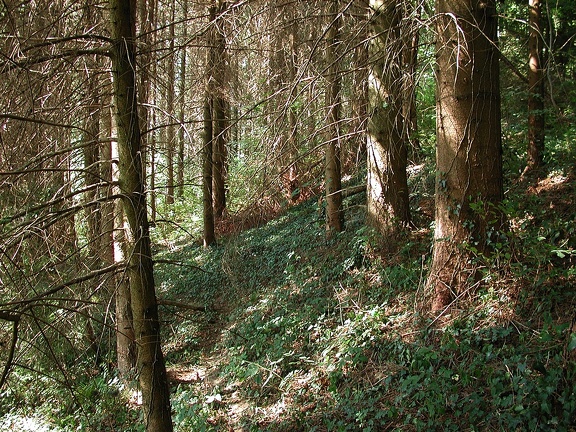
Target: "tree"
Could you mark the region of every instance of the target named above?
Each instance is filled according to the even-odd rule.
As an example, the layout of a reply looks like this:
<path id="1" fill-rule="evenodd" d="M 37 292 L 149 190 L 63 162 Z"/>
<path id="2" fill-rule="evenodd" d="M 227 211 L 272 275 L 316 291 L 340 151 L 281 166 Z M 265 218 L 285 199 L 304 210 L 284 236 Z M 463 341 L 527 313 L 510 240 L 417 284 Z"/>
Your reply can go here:
<path id="1" fill-rule="evenodd" d="M 341 24 L 341 19 L 339 5 L 339 0 L 331 0 L 329 16 L 331 20 L 327 37 L 327 48 L 326 57 L 328 65 L 327 74 L 326 102 L 327 116 L 325 159 L 325 179 L 327 232 L 330 236 L 334 231 L 339 232 L 344 229 L 344 216 L 342 206 L 341 167 L 340 153 L 341 149 L 341 136 L 340 131 L 341 123 L 341 74 L 339 66 L 339 55 Z"/>
<path id="2" fill-rule="evenodd" d="M 179 78 L 180 82 L 179 91 L 179 116 L 178 143 L 177 166 L 177 195 L 180 199 L 184 197 L 184 177 L 185 151 L 186 147 L 185 143 L 188 136 L 186 129 L 185 122 L 186 107 L 187 97 L 186 93 L 187 89 L 187 77 L 186 73 L 187 63 L 187 51 L 185 45 L 180 52 Z M 188 18 L 188 0 L 183 0 L 182 13 L 184 20 Z M 185 21 L 183 22 L 182 37 L 186 45 L 188 23 Z"/>
<path id="3" fill-rule="evenodd" d="M 372 77 L 371 82 L 372 111 L 369 126 L 368 152 L 368 219 L 383 233 L 389 235 L 395 233 L 398 227 L 407 227 L 410 223 L 409 195 L 406 170 L 407 162 L 407 136 L 404 125 L 404 107 L 402 58 L 403 46 L 400 30 L 402 8 L 398 8 L 395 2 L 390 1 L 384 2 L 373 2 L 374 14 L 371 20 L 373 31 L 373 40 L 371 50 Z"/>
<path id="4" fill-rule="evenodd" d="M 410 0 L 404 2 L 402 9 L 405 21 L 401 25 L 401 36 L 403 43 L 403 77 L 402 81 L 404 134 L 406 135 L 405 139 L 410 142 L 412 156 L 415 158 L 420 150 L 420 144 L 418 136 L 417 106 L 416 102 L 417 78 L 418 54 L 420 39 L 420 31 L 421 11 L 422 7 L 419 0 Z"/>
<path id="5" fill-rule="evenodd" d="M 213 149 L 214 145 L 213 98 L 215 84 L 213 76 L 216 62 L 214 50 L 210 48 L 213 43 L 215 29 L 212 24 L 216 16 L 216 9 L 214 5 L 210 6 L 209 13 L 210 24 L 207 33 L 206 68 L 206 84 L 204 104 L 203 103 L 202 166 L 203 208 L 203 238 L 204 248 L 212 245 L 215 241 L 215 231 L 213 187 Z"/>
<path id="6" fill-rule="evenodd" d="M 453 0 L 437 0 L 437 46 L 436 78 L 437 82 L 437 165 L 434 244 L 432 264 L 426 285 L 435 292 L 431 309 L 440 310 L 448 306 L 454 297 L 462 294 L 472 286 L 477 276 L 474 259 L 489 253 L 489 243 L 503 226 L 503 217 L 497 206 L 503 198 L 499 73 L 499 55 L 497 45 L 497 14 L 495 1 Z"/>
<path id="7" fill-rule="evenodd" d="M 220 219 L 224 214 L 226 209 L 227 167 L 227 150 L 229 131 L 229 104 L 227 100 L 228 88 L 227 84 L 228 74 L 228 61 L 226 47 L 225 20 L 224 15 L 227 9 L 227 1 L 214 0 L 215 14 L 211 24 L 214 28 L 211 50 L 214 56 L 214 66 L 211 77 L 214 81 L 212 97 L 213 132 L 212 165 L 213 196 L 214 216 Z"/>
<path id="8" fill-rule="evenodd" d="M 137 106 L 135 70 L 135 2 L 131 0 L 109 0 L 112 41 L 111 53 L 119 155 L 119 185 L 122 196 L 124 210 L 130 229 L 129 278 L 132 314 L 138 353 L 137 367 L 139 374 L 139 382 L 142 393 L 146 430 L 152 432 L 172 432 L 169 390 L 160 339 L 160 327 L 154 283 L 153 267 L 141 156 L 141 137 Z"/>
<path id="9" fill-rule="evenodd" d="M 175 26 L 174 22 L 175 16 L 175 2 L 172 2 L 170 9 L 168 44 L 168 59 L 166 89 L 166 101 L 167 119 L 168 125 L 165 133 L 166 139 L 165 147 L 166 151 L 167 178 L 166 187 L 166 197 L 165 202 L 168 206 L 174 204 L 175 192 L 175 186 L 174 182 L 175 178 L 174 172 L 176 143 L 175 124 L 174 119 L 177 117 L 174 115 L 175 109 L 175 102 L 174 104 L 176 84 L 175 83 L 176 78 L 175 73 L 175 63 L 176 59 L 174 54 L 175 42 Z"/>
<path id="10" fill-rule="evenodd" d="M 528 46 L 529 50 L 528 73 L 528 137 L 527 162 L 524 174 L 539 169 L 543 164 L 542 155 L 544 148 L 545 131 L 544 96 L 544 74 L 542 60 L 543 43 L 541 26 L 542 4 L 540 0 L 529 0 L 529 37 Z"/>

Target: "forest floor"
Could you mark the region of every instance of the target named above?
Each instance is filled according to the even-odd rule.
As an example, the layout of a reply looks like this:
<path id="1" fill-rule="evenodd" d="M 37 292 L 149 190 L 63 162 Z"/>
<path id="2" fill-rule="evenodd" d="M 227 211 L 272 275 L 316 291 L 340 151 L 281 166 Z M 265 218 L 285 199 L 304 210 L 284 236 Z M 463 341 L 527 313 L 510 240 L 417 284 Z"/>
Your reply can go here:
<path id="1" fill-rule="evenodd" d="M 441 314 L 430 313 L 430 296 L 425 287 L 432 243 L 434 175 L 422 164 L 410 170 L 411 201 L 415 228 L 399 236 L 392 246 L 365 224 L 365 195 L 358 194 L 345 199 L 346 231 L 326 239 L 322 201 L 308 190 L 300 203 L 284 207 L 269 203 L 220 223 L 220 244 L 206 250 L 199 242 L 173 237 L 159 225 L 154 229 L 157 287 L 163 331 L 164 350 L 171 384 L 175 432 L 248 431 L 576 431 L 576 185 L 573 167 L 553 169 L 539 180 L 508 181 L 503 209 L 509 220 L 509 230 L 494 236 L 494 255 L 471 260 L 483 278 Z M 82 432 L 143 431 L 137 397 L 117 379 L 113 367 L 99 370 L 85 352 L 67 354 L 70 382 L 60 388 L 47 378 L 19 371 L 9 389 L 11 399 L 0 398 L 0 431 Z"/>
<path id="2" fill-rule="evenodd" d="M 263 225 L 254 220 L 245 221 L 244 230 L 224 238 L 218 246 L 207 250 L 197 245 L 172 245 L 159 252 L 162 257 L 196 267 L 158 266 L 159 296 L 173 301 L 206 305 L 205 313 L 167 306 L 161 310 L 165 324 L 166 356 L 174 393 L 172 401 L 177 431 L 231 431 L 528 430 L 576 430 L 576 315 L 575 190 L 573 174 L 553 173 L 538 181 L 510 183 L 505 210 L 510 220 L 510 231 L 502 237 L 492 258 L 477 260 L 483 276 L 480 284 L 439 316 L 429 313 L 429 296 L 424 287 L 431 244 L 431 196 L 424 193 L 414 196 L 416 229 L 400 237 L 395 248 L 385 244 L 366 226 L 362 195 L 347 200 L 347 230 L 328 241 L 325 236 L 323 214 L 317 200 L 311 199 L 278 214 L 268 214 Z M 411 181 L 430 183 L 425 173 Z"/>

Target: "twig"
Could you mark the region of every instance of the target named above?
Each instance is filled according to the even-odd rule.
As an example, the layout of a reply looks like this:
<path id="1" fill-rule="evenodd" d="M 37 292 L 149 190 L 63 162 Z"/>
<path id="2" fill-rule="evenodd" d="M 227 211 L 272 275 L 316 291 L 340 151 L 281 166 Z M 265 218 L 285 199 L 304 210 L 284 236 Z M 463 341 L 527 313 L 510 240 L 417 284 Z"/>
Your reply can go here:
<path id="1" fill-rule="evenodd" d="M 211 274 L 209 273 L 212 273 L 200 267 L 191 264 L 187 264 L 180 261 L 165 259 L 154 259 L 154 263 L 157 264 L 169 264 L 178 266 L 191 268 L 199 270 L 205 273 Z"/>

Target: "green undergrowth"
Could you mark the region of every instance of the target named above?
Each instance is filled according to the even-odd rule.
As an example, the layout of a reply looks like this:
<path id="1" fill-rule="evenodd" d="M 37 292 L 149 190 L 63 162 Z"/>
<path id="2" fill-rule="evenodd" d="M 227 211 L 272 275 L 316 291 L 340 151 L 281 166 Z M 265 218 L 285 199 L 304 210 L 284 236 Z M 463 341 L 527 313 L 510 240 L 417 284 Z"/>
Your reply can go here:
<path id="1" fill-rule="evenodd" d="M 346 231 L 326 240 L 322 211 L 315 200 L 300 205 L 262 227 L 249 230 L 208 250 L 193 245 L 170 254 L 171 259 L 183 260 L 202 269 L 161 267 L 162 295 L 206 305 L 209 311 L 182 315 L 176 310 L 165 310 L 168 367 L 210 370 L 200 382 L 176 384 L 173 399 L 176 427 L 178 431 L 225 430 L 267 431 L 490 430 L 574 430 L 576 416 L 575 371 L 573 357 L 576 339 L 570 328 L 574 301 L 572 256 L 558 257 L 558 245 L 570 236 L 568 224 L 560 221 L 538 226 L 529 218 L 521 228 L 524 234 L 501 246 L 493 264 L 500 267 L 485 271 L 483 288 L 454 311 L 438 318 L 427 313 L 424 282 L 428 257 L 429 232 L 424 239 L 408 234 L 394 254 L 378 243 L 378 236 L 364 225 L 363 207 L 350 202 Z M 528 212 L 510 203 L 507 210 L 512 220 Z M 535 247 L 534 254 L 522 254 L 521 247 Z M 534 285 L 521 285 L 529 279 Z"/>
<path id="2" fill-rule="evenodd" d="M 380 236 L 365 225 L 365 195 L 359 194 L 345 199 L 346 230 L 327 238 L 322 205 L 316 198 L 288 209 L 267 224 L 219 239 L 218 245 L 206 249 L 188 239 L 159 242 L 155 247 L 156 271 L 165 356 L 172 385 L 173 417 L 176 431 L 430 431 L 576 431 L 575 239 L 574 175 L 567 167 L 557 166 L 533 184 L 511 181 L 502 208 L 509 222 L 507 231 L 494 236 L 493 254 L 470 264 L 480 265 L 481 284 L 442 315 L 429 313 L 430 293 L 424 288 L 431 253 L 430 204 L 433 173 L 425 166 L 411 174 L 416 229 L 396 238 L 396 245 L 384 244 Z M 17 370 L 0 396 L 0 430 L 81 431 L 142 431 L 137 395 L 119 382 L 111 367 L 97 366 L 87 352 L 65 350 L 72 342 L 63 339 L 62 361 L 54 367 L 38 363 L 38 369 L 50 372 L 39 376 L 35 371 Z M 113 326 L 102 318 L 101 350 L 113 367 Z M 78 321 L 77 344 L 81 347 L 82 327 Z M 474 245 L 462 245 L 475 255 Z M 477 204 L 478 213 L 486 206 Z"/>

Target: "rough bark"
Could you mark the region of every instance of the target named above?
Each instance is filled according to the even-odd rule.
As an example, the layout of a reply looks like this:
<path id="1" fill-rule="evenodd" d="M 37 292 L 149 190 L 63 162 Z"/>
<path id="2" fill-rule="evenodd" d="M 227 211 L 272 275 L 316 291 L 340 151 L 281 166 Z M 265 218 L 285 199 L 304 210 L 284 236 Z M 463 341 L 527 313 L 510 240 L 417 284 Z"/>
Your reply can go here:
<path id="1" fill-rule="evenodd" d="M 215 0 L 215 5 L 211 14 L 211 24 L 214 30 L 211 49 L 213 53 L 213 68 L 211 77 L 214 83 L 211 96 L 213 97 L 212 111 L 213 117 L 213 143 L 212 170 L 214 215 L 217 219 L 224 216 L 226 208 L 227 166 L 228 150 L 227 152 L 228 138 L 229 113 L 227 98 L 228 89 L 227 84 L 227 65 L 226 40 L 223 15 L 227 8 L 227 1 Z"/>
<path id="2" fill-rule="evenodd" d="M 133 327 L 131 306 L 129 281 L 125 274 L 114 274 L 115 288 L 114 292 L 116 331 L 116 345 L 117 367 L 120 377 L 128 383 L 134 375 L 137 361 L 136 354 L 135 336 Z M 104 233 L 102 248 L 105 252 L 104 262 L 108 265 L 124 263 L 128 254 L 125 231 L 129 229 L 126 225 L 121 201 L 108 202 L 104 205 L 103 218 L 103 229 Z M 111 185 L 118 182 L 118 171 L 113 162 L 118 160 L 118 147 L 116 141 L 112 141 L 112 137 L 117 135 L 112 113 L 109 108 L 103 118 L 103 125 L 104 131 L 110 138 L 110 142 L 103 146 L 102 158 L 104 162 L 102 172 L 103 180 L 110 183 L 105 192 L 107 196 L 117 195 L 119 191 Z"/>
<path id="3" fill-rule="evenodd" d="M 326 53 L 328 65 L 326 97 L 327 116 L 327 135 L 325 155 L 326 226 L 327 232 L 330 236 L 334 231 L 339 232 L 344 230 L 344 216 L 342 207 L 341 166 L 340 154 L 341 148 L 340 120 L 341 114 L 341 72 L 339 66 L 338 55 L 341 33 L 341 21 L 339 7 L 339 0 L 331 0 L 330 5 L 330 12 L 329 16 L 331 21 L 327 38 L 328 44 Z"/>
<path id="4" fill-rule="evenodd" d="M 129 225 L 130 247 L 128 272 L 132 313 L 138 353 L 137 368 L 139 375 L 139 383 L 142 394 L 146 430 L 152 432 L 172 432 L 172 427 L 169 389 L 160 338 L 160 327 L 153 275 L 153 266 L 144 188 L 141 153 L 141 137 L 137 106 L 135 70 L 135 0 L 109 0 L 112 42 L 111 52 L 119 155 L 119 183 L 125 215 Z"/>
<path id="5" fill-rule="evenodd" d="M 401 8 L 397 8 L 394 2 L 378 2 L 379 6 L 375 11 L 372 23 L 374 37 L 370 53 L 373 58 L 372 63 L 371 95 L 372 103 L 371 117 L 369 122 L 368 155 L 368 220 L 377 227 L 379 231 L 390 239 L 401 229 L 410 225 L 409 195 L 406 170 L 407 162 L 407 135 L 404 131 L 404 122 L 403 107 L 405 98 L 403 92 L 402 59 L 398 52 L 402 52 L 403 43 L 401 38 L 400 29 Z"/>
<path id="6" fill-rule="evenodd" d="M 479 2 L 475 0 L 437 0 L 437 63 L 436 67 L 437 85 L 437 167 L 435 225 L 433 258 L 427 285 L 434 293 L 432 310 L 440 310 L 448 306 L 455 296 L 462 295 L 475 285 L 477 273 L 474 260 L 489 252 L 489 240 L 502 228 L 503 217 L 496 207 L 503 197 L 500 110 L 499 68 L 497 42 L 497 13 L 494 1 Z"/>
<path id="7" fill-rule="evenodd" d="M 203 186 L 203 237 L 204 247 L 207 247 L 215 243 L 215 227 L 213 207 L 212 186 L 212 166 L 213 142 L 212 138 L 213 134 L 212 127 L 212 108 L 211 104 L 212 100 L 208 91 L 204 103 L 204 109 L 203 113 L 204 119 L 203 142 L 202 160 Z"/>
<path id="8" fill-rule="evenodd" d="M 212 5 L 209 11 L 210 27 L 207 33 L 207 44 L 208 48 L 206 54 L 206 92 L 203 111 L 203 140 L 202 163 L 203 193 L 203 215 L 204 247 L 207 247 L 215 243 L 215 230 L 213 186 L 214 182 L 213 178 L 214 170 L 213 166 L 214 146 L 214 95 L 216 91 L 216 82 L 214 76 L 216 61 L 216 54 L 213 48 L 216 30 L 214 24 L 216 17 L 216 6 Z"/>

